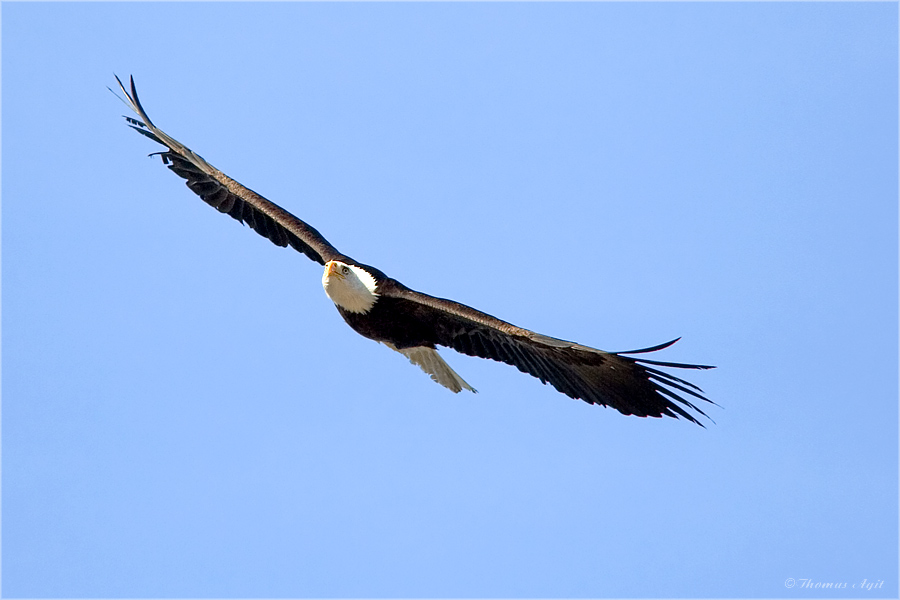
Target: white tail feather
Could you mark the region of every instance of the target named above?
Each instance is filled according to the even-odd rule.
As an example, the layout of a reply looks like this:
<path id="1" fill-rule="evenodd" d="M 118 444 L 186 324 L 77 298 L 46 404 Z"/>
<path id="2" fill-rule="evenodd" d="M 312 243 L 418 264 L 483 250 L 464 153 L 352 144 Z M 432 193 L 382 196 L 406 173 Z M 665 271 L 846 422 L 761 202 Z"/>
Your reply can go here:
<path id="1" fill-rule="evenodd" d="M 477 391 L 459 376 L 442 358 L 435 349 L 426 347 L 418 347 L 398 349 L 391 344 L 385 343 L 388 347 L 406 356 L 412 364 L 419 366 L 425 373 L 429 374 L 432 380 L 451 390 L 452 392 L 457 393 L 465 389 L 477 394 Z"/>

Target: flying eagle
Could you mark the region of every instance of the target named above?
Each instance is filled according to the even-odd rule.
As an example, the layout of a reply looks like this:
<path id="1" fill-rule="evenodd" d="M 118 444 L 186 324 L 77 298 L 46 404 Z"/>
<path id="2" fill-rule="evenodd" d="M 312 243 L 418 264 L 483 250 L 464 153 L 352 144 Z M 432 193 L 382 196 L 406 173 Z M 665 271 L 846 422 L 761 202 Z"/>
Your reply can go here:
<path id="1" fill-rule="evenodd" d="M 624 352 L 607 352 L 523 329 L 465 305 L 414 291 L 376 268 L 357 261 L 337 250 L 313 227 L 214 168 L 206 160 L 155 126 L 142 108 L 132 77 L 129 92 L 116 76 L 125 101 L 141 120 L 125 116 L 129 126 L 167 149 L 156 153 L 203 201 L 249 227 L 278 246 L 291 247 L 325 267 L 322 282 L 325 292 L 348 325 L 363 336 L 381 343 L 402 354 L 436 381 L 456 394 L 462 390 L 477 391 L 443 360 L 435 346 L 446 346 L 464 354 L 508 363 L 572 398 L 617 409 L 621 414 L 645 417 L 678 416 L 703 426 L 688 409 L 708 418 L 689 398 L 710 402 L 697 386 L 657 368 L 710 369 L 708 365 L 665 362 L 628 356 L 655 352 L 673 345 L 677 340 L 647 348 Z"/>

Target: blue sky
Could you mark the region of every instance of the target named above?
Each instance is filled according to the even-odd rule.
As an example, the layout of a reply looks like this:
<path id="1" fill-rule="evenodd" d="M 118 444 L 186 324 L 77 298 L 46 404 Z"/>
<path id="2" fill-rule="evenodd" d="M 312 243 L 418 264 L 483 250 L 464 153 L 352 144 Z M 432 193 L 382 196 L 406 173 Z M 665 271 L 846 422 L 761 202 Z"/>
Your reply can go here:
<path id="1" fill-rule="evenodd" d="M 2 8 L 2 593 L 9 597 L 896 597 L 898 593 L 897 369 L 898 11 L 896 3 L 238 4 L 5 3 Z M 717 403 L 707 430 L 683 421 L 634 418 L 572 400 L 507 366 L 443 351 L 444 358 L 481 393 L 452 395 L 394 353 L 357 335 L 344 324 L 320 287 L 321 268 L 292 250 L 280 249 L 206 206 L 147 153 L 160 149 L 124 126 L 124 106 L 109 93 L 114 74 L 135 76 L 144 105 L 156 123 L 227 173 L 317 227 L 336 247 L 421 291 L 461 301 L 529 329 L 613 351 L 684 338 L 661 359 L 718 364 L 716 371 L 690 374 Z"/>

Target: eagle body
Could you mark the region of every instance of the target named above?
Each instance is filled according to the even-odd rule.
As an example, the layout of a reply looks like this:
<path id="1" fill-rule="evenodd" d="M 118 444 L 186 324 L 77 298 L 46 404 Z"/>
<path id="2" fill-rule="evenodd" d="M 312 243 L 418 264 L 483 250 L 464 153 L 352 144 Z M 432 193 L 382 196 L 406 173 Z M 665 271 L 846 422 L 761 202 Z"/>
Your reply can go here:
<path id="1" fill-rule="evenodd" d="M 347 324 L 355 331 L 365 337 L 379 342 L 388 343 L 398 349 L 421 347 L 435 347 L 437 335 L 428 313 L 419 306 L 399 298 L 387 297 L 378 299 L 372 309 L 366 313 L 351 312 L 338 306 L 337 309 Z"/>
<path id="2" fill-rule="evenodd" d="M 683 418 L 702 425 L 697 416 L 707 416 L 694 402 L 711 402 L 697 386 L 661 369 L 711 369 L 708 365 L 665 362 L 638 356 L 663 350 L 677 341 L 625 352 L 609 352 L 527 330 L 455 301 L 434 297 L 411 289 L 376 268 L 357 262 L 337 250 L 314 227 L 229 177 L 153 124 L 141 104 L 132 78 L 129 92 L 117 77 L 126 104 L 141 118 L 125 117 L 130 127 L 166 148 L 156 153 L 175 174 L 186 180 L 186 185 L 206 203 L 249 227 L 278 246 L 293 248 L 324 267 L 322 286 L 344 320 L 355 331 L 402 354 L 440 384 L 454 392 L 476 391 L 440 357 L 437 347 L 446 347 L 467 355 L 507 363 L 574 399 L 611 407 L 626 415 Z"/>
<path id="3" fill-rule="evenodd" d="M 338 311 L 348 325 L 359 334 L 374 341 L 391 344 L 396 350 L 417 347 L 434 347 L 436 343 L 434 325 L 430 317 L 430 311 L 425 310 L 422 306 L 399 297 L 394 293 L 402 285 L 392 279 L 386 277 L 379 271 L 362 265 L 329 262 L 326 266 L 323 284 L 327 295 L 333 300 Z M 328 282 L 339 277 L 336 272 L 345 265 L 355 270 L 371 276 L 375 283 L 374 289 L 359 292 L 360 296 L 370 295 L 371 299 L 368 303 L 362 299 L 357 302 L 347 300 L 334 292 L 334 287 L 341 285 L 341 281 Z M 356 307 L 367 307 L 363 311 Z M 332 269 L 331 264 L 339 265 Z"/>
<path id="4" fill-rule="evenodd" d="M 476 391 L 442 359 L 435 348 L 441 339 L 441 324 L 435 321 L 434 312 L 421 304 L 401 297 L 403 291 L 413 292 L 395 280 L 388 278 L 377 269 L 341 261 L 328 261 L 323 276 L 323 287 L 348 325 L 362 336 L 384 344 L 407 357 L 412 363 L 418 366 L 436 382 L 456 393 L 464 389 Z"/>

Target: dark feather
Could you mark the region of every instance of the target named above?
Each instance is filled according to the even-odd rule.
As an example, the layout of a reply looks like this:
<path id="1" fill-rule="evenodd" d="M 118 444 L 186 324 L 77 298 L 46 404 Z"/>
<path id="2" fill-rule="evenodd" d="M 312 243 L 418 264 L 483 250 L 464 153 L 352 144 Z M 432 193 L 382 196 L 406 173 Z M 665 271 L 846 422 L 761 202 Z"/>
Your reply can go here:
<path id="1" fill-rule="evenodd" d="M 166 134 L 152 123 L 141 105 L 132 77 L 130 84 L 130 93 L 116 76 L 127 105 L 139 116 L 140 120 L 126 116 L 126 122 L 139 133 L 166 147 L 167 151 L 158 153 L 173 172 L 186 180 L 187 186 L 207 203 L 245 224 L 277 245 L 284 247 L 288 245 L 322 265 L 329 260 L 348 258 L 339 252 L 315 229 L 285 210 L 223 174 L 191 150 Z"/>
<path id="2" fill-rule="evenodd" d="M 569 397 L 614 408 L 624 414 L 646 417 L 679 416 L 703 426 L 696 416 L 709 417 L 688 398 L 692 397 L 711 403 L 698 387 L 673 375 L 648 366 L 653 365 L 681 369 L 709 369 L 713 366 L 655 361 L 627 356 L 625 354 L 644 354 L 666 349 L 678 339 L 660 345 L 628 352 L 607 352 L 540 334 L 518 327 L 460 303 L 419 293 L 391 280 L 389 285 L 383 284 L 379 290 L 382 295 L 402 299 L 419 307 L 418 311 L 427 311 L 420 318 L 433 324 L 433 336 L 431 343 L 448 347 L 464 354 L 504 362 L 549 384 Z"/>

